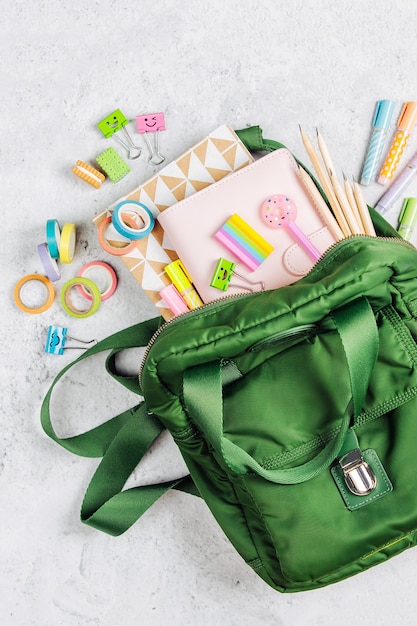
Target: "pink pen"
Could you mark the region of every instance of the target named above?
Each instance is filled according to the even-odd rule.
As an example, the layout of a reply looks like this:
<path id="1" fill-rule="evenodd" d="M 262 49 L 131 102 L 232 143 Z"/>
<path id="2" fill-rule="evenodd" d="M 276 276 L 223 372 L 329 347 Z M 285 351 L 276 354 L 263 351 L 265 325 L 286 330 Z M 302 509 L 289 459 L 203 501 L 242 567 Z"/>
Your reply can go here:
<path id="1" fill-rule="evenodd" d="M 397 124 L 397 131 L 393 140 L 390 148 L 380 172 L 377 182 L 382 185 L 387 185 L 392 179 L 409 138 L 411 132 L 417 121 L 417 102 L 405 102 Z"/>
<path id="2" fill-rule="evenodd" d="M 276 229 L 286 228 L 291 232 L 294 237 L 311 257 L 316 261 L 321 257 L 321 253 L 308 238 L 295 222 L 297 214 L 297 208 L 293 199 L 283 194 L 276 194 L 266 199 L 261 208 L 261 215 L 264 222 L 268 227 Z"/>

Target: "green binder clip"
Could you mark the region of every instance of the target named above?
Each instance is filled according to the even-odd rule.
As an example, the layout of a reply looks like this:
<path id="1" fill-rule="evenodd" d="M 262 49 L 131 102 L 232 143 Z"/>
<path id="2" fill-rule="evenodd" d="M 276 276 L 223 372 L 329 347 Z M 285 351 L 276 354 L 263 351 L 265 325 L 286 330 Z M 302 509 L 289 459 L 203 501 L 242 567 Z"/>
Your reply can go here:
<path id="1" fill-rule="evenodd" d="M 106 138 L 110 138 L 111 137 L 118 141 L 126 150 L 128 154 L 128 158 L 131 160 L 138 158 L 140 156 L 142 149 L 136 146 L 128 132 L 127 127 L 129 121 L 119 109 L 117 109 L 108 116 L 99 122 L 97 126 Z M 123 133 L 125 139 L 122 139 L 118 133 Z"/>
<path id="2" fill-rule="evenodd" d="M 250 285 L 260 285 L 262 291 L 265 289 L 263 281 L 253 282 L 240 274 L 235 270 L 236 264 L 233 262 L 223 258 L 220 258 L 217 264 L 210 283 L 210 286 L 225 291 L 228 289 L 232 276 L 234 275 Z M 242 285 L 232 285 L 236 287 L 246 289 L 253 292 L 256 289 Z"/>

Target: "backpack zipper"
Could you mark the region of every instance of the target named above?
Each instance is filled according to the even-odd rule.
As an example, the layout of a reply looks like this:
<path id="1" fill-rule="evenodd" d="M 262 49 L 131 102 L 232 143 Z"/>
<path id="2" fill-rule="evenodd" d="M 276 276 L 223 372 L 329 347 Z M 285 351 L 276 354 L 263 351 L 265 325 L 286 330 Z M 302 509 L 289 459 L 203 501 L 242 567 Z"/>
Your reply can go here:
<path id="1" fill-rule="evenodd" d="M 141 362 L 138 376 L 140 389 L 142 386 L 142 374 L 146 359 L 152 347 L 158 338 L 166 329 L 166 328 L 188 316 L 195 314 L 224 302 L 240 298 L 248 298 L 255 294 L 251 293 L 245 294 L 240 293 L 221 297 L 204 304 L 196 309 L 182 313 L 164 322 L 155 332 L 146 346 Z M 318 266 L 324 257 L 327 257 L 333 253 L 335 249 L 346 243 L 350 243 L 351 240 L 360 238 L 371 239 L 378 239 L 384 241 L 392 241 L 409 246 L 416 250 L 415 246 L 410 242 L 400 237 L 386 236 L 372 236 L 360 234 L 354 234 L 333 243 L 325 250 L 309 271 L 305 274 L 303 278 L 310 275 Z M 275 289 L 269 289 L 262 291 L 265 293 L 277 290 Z"/>

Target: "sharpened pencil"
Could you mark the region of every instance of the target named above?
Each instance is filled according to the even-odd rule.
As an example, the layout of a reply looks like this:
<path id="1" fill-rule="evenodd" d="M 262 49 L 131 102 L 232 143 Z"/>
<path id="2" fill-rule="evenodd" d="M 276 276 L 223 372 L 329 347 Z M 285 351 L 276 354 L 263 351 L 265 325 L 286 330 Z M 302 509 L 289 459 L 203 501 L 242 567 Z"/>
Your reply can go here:
<path id="1" fill-rule="evenodd" d="M 334 192 L 348 224 L 352 234 L 361 234 L 361 229 L 350 206 L 337 176 L 334 164 L 327 145 L 319 131 L 316 129 L 318 145 L 321 155 L 329 176 Z"/>
<path id="2" fill-rule="evenodd" d="M 353 182 L 353 191 L 356 201 L 358 208 L 360 212 L 363 224 L 364 224 L 365 234 L 372 236 L 376 236 L 376 234 L 371 218 L 368 207 L 363 197 L 361 189 L 359 185 L 355 179 Z"/>
<path id="3" fill-rule="evenodd" d="M 313 200 L 317 206 L 321 216 L 326 225 L 337 241 L 344 238 L 344 234 L 323 198 L 314 182 L 309 175 L 303 168 L 299 166 L 300 177 L 306 189 L 310 194 Z"/>
<path id="4" fill-rule="evenodd" d="M 300 126 L 300 130 L 302 141 L 311 161 L 320 183 L 328 199 L 336 219 L 345 237 L 346 237 L 352 234 L 349 226 L 347 222 L 325 171 L 316 152 L 312 142 L 310 139 Z"/>
<path id="5" fill-rule="evenodd" d="M 347 178 L 343 172 L 344 186 L 345 192 L 347 200 L 356 218 L 358 224 L 360 228 L 360 234 L 366 234 L 364 226 L 359 209 L 357 205 L 356 200 L 353 193 L 353 190 Z"/>

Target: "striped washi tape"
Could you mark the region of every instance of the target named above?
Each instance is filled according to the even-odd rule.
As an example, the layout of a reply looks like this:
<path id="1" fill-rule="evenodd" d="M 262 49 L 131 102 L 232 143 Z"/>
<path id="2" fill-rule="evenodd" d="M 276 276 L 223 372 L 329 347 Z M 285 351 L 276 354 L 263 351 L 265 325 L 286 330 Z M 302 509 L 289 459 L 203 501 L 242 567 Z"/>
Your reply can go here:
<path id="1" fill-rule="evenodd" d="M 237 214 L 235 214 L 213 235 L 217 240 L 252 271 L 256 270 L 260 265 L 275 248 L 270 244 Z"/>

